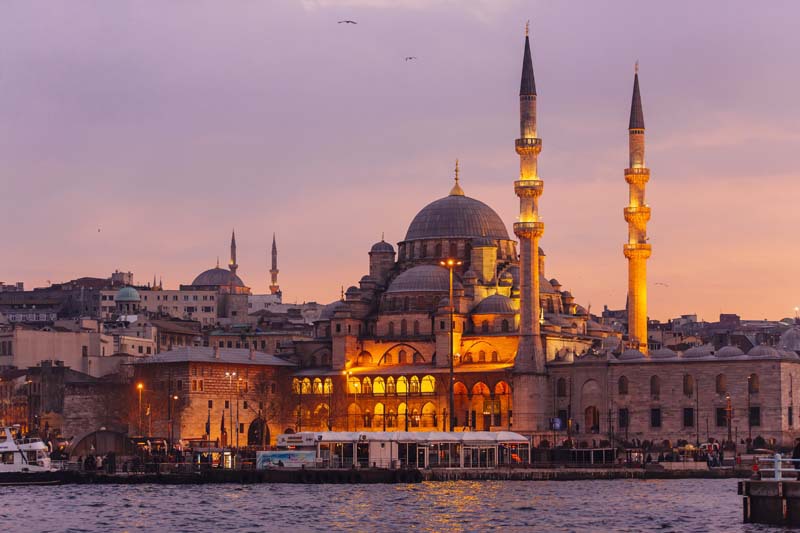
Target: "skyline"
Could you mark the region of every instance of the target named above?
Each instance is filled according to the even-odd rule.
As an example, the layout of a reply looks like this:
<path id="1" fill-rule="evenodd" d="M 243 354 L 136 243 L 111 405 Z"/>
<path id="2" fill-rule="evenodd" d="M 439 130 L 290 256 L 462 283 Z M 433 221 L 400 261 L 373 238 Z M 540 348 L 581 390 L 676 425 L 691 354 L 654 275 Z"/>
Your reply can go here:
<path id="1" fill-rule="evenodd" d="M 169 288 L 188 282 L 226 254 L 232 228 L 236 228 L 240 277 L 259 294 L 267 292 L 271 233 L 277 232 L 281 285 L 287 300 L 330 302 L 366 272 L 368 248 L 385 232 L 388 243 L 401 241 L 414 214 L 451 189 L 453 160 L 460 158 L 463 190 L 497 210 L 510 230 L 518 207 L 512 186 L 519 173 L 514 148 L 520 49 L 525 21 L 530 18 L 543 150 L 540 160 L 547 190 L 540 206 L 548 229 L 543 239 L 547 278 L 555 277 L 592 311 L 625 306 L 625 232 L 627 124 L 634 63 L 638 58 L 648 139 L 648 200 L 651 207 L 650 318 L 664 319 L 693 311 L 710 320 L 720 312 L 738 312 L 745 318 L 780 318 L 793 315 L 800 283 L 792 273 L 792 199 L 800 190 L 790 156 L 800 145 L 792 88 L 800 81 L 788 66 L 800 38 L 789 33 L 792 5 L 758 10 L 746 3 L 693 6 L 695 17 L 680 21 L 691 5 L 647 6 L 655 27 L 623 1 L 609 8 L 582 4 L 582 9 L 540 4 L 474 2 L 461 13 L 446 9 L 448 2 L 410 2 L 396 10 L 379 1 L 348 2 L 345 9 L 326 2 L 283 2 L 267 7 L 252 5 L 234 12 L 201 2 L 191 14 L 169 5 L 158 11 L 131 5 L 124 21 L 116 10 L 98 5 L 84 11 L 56 6 L 44 14 L 23 3 L 9 4 L 8 32 L 0 36 L 0 152 L 8 181 L 0 205 L 11 225 L 22 220 L 22 228 L 5 236 L 15 264 L 4 263 L 0 280 L 33 287 L 86 275 L 106 276 L 115 269 L 133 271 L 139 284 L 161 275 Z M 584 41 L 578 44 L 558 32 L 565 26 Z M 611 22 L 598 29 L 594 21 L 601 10 Z M 116 47 L 96 47 L 101 37 L 116 39 Z M 337 26 L 340 18 L 358 19 L 357 27 Z M 281 56 L 294 45 L 295 60 Z M 37 193 L 36 203 L 18 201 Z M 753 188 L 752 176 L 766 183 Z"/>

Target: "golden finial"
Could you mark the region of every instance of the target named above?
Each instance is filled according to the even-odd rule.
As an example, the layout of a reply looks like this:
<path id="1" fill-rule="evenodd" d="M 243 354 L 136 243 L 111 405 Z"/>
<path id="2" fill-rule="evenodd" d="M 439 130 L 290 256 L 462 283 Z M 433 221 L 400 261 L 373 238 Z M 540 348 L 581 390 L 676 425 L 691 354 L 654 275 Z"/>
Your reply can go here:
<path id="1" fill-rule="evenodd" d="M 528 37 L 529 35 L 529 29 L 530 21 L 529 19 L 526 23 L 525 30 L 525 36 Z"/>
<path id="2" fill-rule="evenodd" d="M 381 242 L 384 242 L 385 241 L 384 232 L 382 232 L 381 238 Z"/>
<path id="3" fill-rule="evenodd" d="M 343 301 L 345 300 L 345 296 L 343 284 L 341 287 L 341 291 L 340 295 L 341 301 Z"/>
<path id="4" fill-rule="evenodd" d="M 459 183 L 459 176 L 460 172 L 459 161 L 460 160 L 456 159 L 454 173 L 455 183 L 450 192 L 450 196 L 455 195 L 464 196 L 464 192 Z"/>
<path id="5" fill-rule="evenodd" d="M 217 256 L 216 264 L 216 268 L 219 268 L 219 256 Z"/>
<path id="6" fill-rule="evenodd" d="M 637 59 L 635 63 L 635 74 L 638 74 L 639 70 L 639 60 Z"/>

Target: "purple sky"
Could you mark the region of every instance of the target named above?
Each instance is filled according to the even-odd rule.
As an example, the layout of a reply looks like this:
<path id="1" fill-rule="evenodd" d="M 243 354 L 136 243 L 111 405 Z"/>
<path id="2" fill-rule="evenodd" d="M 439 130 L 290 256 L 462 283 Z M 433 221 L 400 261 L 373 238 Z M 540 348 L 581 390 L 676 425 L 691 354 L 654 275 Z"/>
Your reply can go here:
<path id="1" fill-rule="evenodd" d="M 652 178 L 647 191 L 651 207 L 650 316 L 662 319 L 691 311 L 713 320 L 719 312 L 738 312 L 749 318 L 782 318 L 800 304 L 797 236 L 800 136 L 799 4 L 795 2 L 530 2 L 430 0 L 85 2 L 37 2 L 5 1 L 0 11 L 0 226 L 4 229 L 0 280 L 37 286 L 85 275 L 105 276 L 115 269 L 133 270 L 139 283 L 161 276 L 173 288 L 226 258 L 231 228 L 236 227 L 241 277 L 258 293 L 267 291 L 267 254 L 273 230 L 278 234 L 282 286 L 286 301 L 329 301 L 367 272 L 367 251 L 385 230 L 387 241 L 400 241 L 416 211 L 449 191 L 454 158 L 460 158 L 465 192 L 491 205 L 511 227 L 519 207 L 511 184 L 517 176 L 518 93 L 525 20 L 531 19 L 543 151 L 539 168 L 546 185 L 540 208 L 545 218 L 546 272 L 593 309 L 624 306 L 626 283 L 624 206 L 627 202 L 627 125 L 634 60 L 639 59 Z M 358 25 L 336 24 L 342 18 L 358 20 Z"/>

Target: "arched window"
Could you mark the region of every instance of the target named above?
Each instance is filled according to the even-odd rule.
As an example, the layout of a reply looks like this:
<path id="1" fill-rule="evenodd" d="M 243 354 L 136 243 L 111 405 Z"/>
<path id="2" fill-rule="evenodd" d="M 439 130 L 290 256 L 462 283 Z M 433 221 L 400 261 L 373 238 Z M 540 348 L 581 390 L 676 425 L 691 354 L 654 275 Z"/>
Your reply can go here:
<path id="1" fill-rule="evenodd" d="M 427 257 L 427 243 L 423 243 L 421 246 L 421 257 Z"/>
<path id="2" fill-rule="evenodd" d="M 313 394 L 322 394 L 323 392 L 322 380 L 319 378 L 315 378 L 313 381 Z"/>
<path id="3" fill-rule="evenodd" d="M 499 362 L 499 355 L 497 351 L 493 351 L 491 355 L 491 362 L 495 363 Z"/>
<path id="4" fill-rule="evenodd" d="M 406 359 L 406 354 L 405 350 L 401 350 L 399 351 L 398 362 L 400 364 L 404 364 L 407 362 Z"/>
<path id="5" fill-rule="evenodd" d="M 433 376 L 427 375 L 422 378 L 421 384 L 421 392 L 427 394 L 431 394 L 435 392 L 435 379 Z"/>
<path id="6" fill-rule="evenodd" d="M 388 377 L 386 383 L 386 388 L 387 394 L 396 394 L 396 388 L 395 381 L 393 377 Z"/>
<path id="7" fill-rule="evenodd" d="M 473 363 L 473 357 L 471 353 L 472 352 L 467 352 L 464 356 L 462 360 L 465 364 Z"/>
<path id="8" fill-rule="evenodd" d="M 629 384 L 627 376 L 621 376 L 618 381 L 618 394 L 622 396 L 629 394 Z"/>
<path id="9" fill-rule="evenodd" d="M 694 388 L 695 384 L 693 376 L 689 375 L 690 374 L 685 374 L 683 380 L 683 392 L 685 396 L 690 397 L 694 394 Z"/>
<path id="10" fill-rule="evenodd" d="M 417 336 L 420 334 L 420 325 L 418 320 L 415 320 L 413 324 L 413 333 L 416 337 Z"/>
<path id="11" fill-rule="evenodd" d="M 509 321 L 505 319 L 503 319 L 501 323 L 501 331 L 504 332 L 509 332 Z"/>
<path id="12" fill-rule="evenodd" d="M 759 378 L 757 374 L 753 373 L 748 378 L 748 389 L 751 394 L 758 393 L 760 389 Z"/>
<path id="13" fill-rule="evenodd" d="M 413 394 L 418 394 L 420 391 L 420 387 L 419 378 L 416 376 L 412 376 L 410 380 L 409 392 Z"/>
<path id="14" fill-rule="evenodd" d="M 389 336 L 393 336 L 395 335 L 395 331 L 394 324 L 393 322 L 389 322 L 388 327 L 388 334 Z"/>
<path id="15" fill-rule="evenodd" d="M 716 376 L 715 382 L 716 388 L 716 393 L 719 395 L 724 395 L 727 391 L 727 382 L 725 374 L 720 374 Z"/>
<path id="16" fill-rule="evenodd" d="M 478 361 L 481 363 L 487 362 L 486 361 L 486 355 L 485 351 L 481 350 L 479 353 Z"/>
<path id="17" fill-rule="evenodd" d="M 660 393 L 660 378 L 655 375 L 650 378 L 650 394 L 653 399 L 659 399 Z"/>
<path id="18" fill-rule="evenodd" d="M 365 377 L 362 382 L 363 386 L 362 389 L 364 394 L 371 394 L 372 392 L 372 383 L 369 377 Z"/>
<path id="19" fill-rule="evenodd" d="M 295 377 L 292 381 L 292 392 L 295 394 L 300 394 L 301 390 L 300 384 L 300 380 L 296 378 Z"/>
<path id="20" fill-rule="evenodd" d="M 458 253 L 458 247 L 456 242 L 450 242 L 450 256 L 454 258 L 457 257 Z"/>
<path id="21" fill-rule="evenodd" d="M 333 390 L 332 382 L 331 378 L 325 378 L 323 385 L 323 393 L 326 394 L 332 394 Z"/>
<path id="22" fill-rule="evenodd" d="M 376 377 L 373 383 L 373 395 L 384 395 L 386 392 L 384 379 L 380 377 Z"/>
<path id="23" fill-rule="evenodd" d="M 489 323 L 487 320 L 483 320 L 481 324 L 481 332 L 484 333 L 488 333 L 489 331 Z"/>
<path id="24" fill-rule="evenodd" d="M 566 385 L 566 381 L 564 378 L 560 378 L 557 380 L 556 387 L 556 396 L 559 397 L 566 397 L 567 394 L 566 389 L 567 389 Z"/>
<path id="25" fill-rule="evenodd" d="M 435 253 L 434 257 L 442 257 L 442 245 L 440 242 L 435 244 Z"/>
<path id="26" fill-rule="evenodd" d="M 403 302 L 403 309 L 404 311 L 408 311 L 410 302 L 409 297 L 405 296 Z"/>
<path id="27" fill-rule="evenodd" d="M 312 381 L 308 378 L 304 378 L 302 381 L 302 394 L 310 394 L 312 389 L 311 382 Z"/>
<path id="28" fill-rule="evenodd" d="M 397 379 L 397 386 L 396 388 L 397 394 L 403 395 L 409 393 L 407 377 L 402 376 Z"/>
<path id="29" fill-rule="evenodd" d="M 352 376 L 348 378 L 348 394 L 357 394 L 361 392 L 361 383 L 358 377 Z"/>
<path id="30" fill-rule="evenodd" d="M 400 325 L 400 334 L 403 336 L 407 335 L 407 323 L 406 319 L 402 319 Z"/>

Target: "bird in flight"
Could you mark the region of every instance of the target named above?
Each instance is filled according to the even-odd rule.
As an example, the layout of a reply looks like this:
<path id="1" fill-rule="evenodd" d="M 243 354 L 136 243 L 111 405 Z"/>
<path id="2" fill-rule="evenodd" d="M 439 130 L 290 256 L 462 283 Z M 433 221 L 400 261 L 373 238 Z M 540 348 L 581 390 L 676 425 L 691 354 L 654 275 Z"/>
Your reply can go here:
<path id="1" fill-rule="evenodd" d="M 357 24 L 357 22 L 352 20 L 342 20 L 337 22 L 339 23 L 337 24 L 343 24 L 341 23 L 350 24 Z"/>
<path id="2" fill-rule="evenodd" d="M 416 60 L 418 58 L 415 56 L 408 56 L 404 58 L 404 61 Z"/>
<path id="3" fill-rule="evenodd" d="M 655 285 L 659 285 L 661 286 L 668 287 L 670 286 L 666 283 L 662 282 L 656 282 Z"/>

